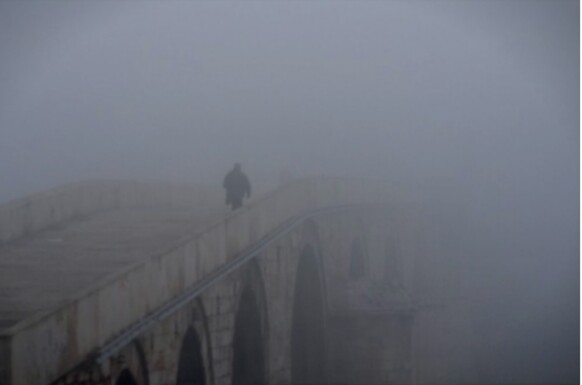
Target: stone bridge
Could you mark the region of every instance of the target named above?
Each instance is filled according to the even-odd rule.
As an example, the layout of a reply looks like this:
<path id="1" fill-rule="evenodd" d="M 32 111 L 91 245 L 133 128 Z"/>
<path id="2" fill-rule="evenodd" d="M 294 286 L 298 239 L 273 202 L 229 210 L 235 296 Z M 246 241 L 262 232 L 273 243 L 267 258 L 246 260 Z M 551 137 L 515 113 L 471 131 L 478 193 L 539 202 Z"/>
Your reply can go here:
<path id="1" fill-rule="evenodd" d="M 416 312 L 423 293 L 434 290 L 422 280 L 423 252 L 420 241 L 423 232 L 416 205 L 403 199 L 382 182 L 333 178 L 310 178 L 285 185 L 231 214 L 224 209 L 222 191 L 198 186 L 121 181 L 76 183 L 0 206 L 0 385 L 35 385 L 104 384 L 119 385 L 254 384 L 421 383 L 427 348 L 427 324 Z"/>

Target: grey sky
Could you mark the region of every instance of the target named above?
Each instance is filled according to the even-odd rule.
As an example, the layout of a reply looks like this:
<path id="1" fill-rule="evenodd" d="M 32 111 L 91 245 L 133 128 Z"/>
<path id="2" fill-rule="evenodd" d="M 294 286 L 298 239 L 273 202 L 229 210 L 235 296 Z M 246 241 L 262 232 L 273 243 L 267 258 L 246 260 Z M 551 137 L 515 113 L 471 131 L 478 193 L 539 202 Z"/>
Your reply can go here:
<path id="1" fill-rule="evenodd" d="M 492 379 L 525 381 L 569 380 L 575 375 L 558 364 L 577 357 L 579 295 L 579 2 L 564 0 L 482 0 L 412 1 L 285 1 L 279 2 L 115 1 L 0 1 L 0 202 L 66 182 L 97 178 L 161 178 L 220 184 L 223 174 L 238 160 L 255 183 L 273 183 L 284 168 L 297 176 L 324 174 L 383 178 L 434 194 L 438 190 L 466 208 L 468 221 L 481 236 L 469 232 L 475 252 L 475 270 L 490 271 L 505 298 L 492 300 L 494 304 L 524 305 L 505 325 L 502 332 L 489 331 L 490 341 L 504 342 L 505 354 L 492 350 L 487 353 L 512 369 Z M 559 325 L 543 336 L 548 321 Z M 533 358 L 524 356 L 523 351 L 544 352 Z M 543 290 L 529 290 L 541 281 Z M 530 320 L 529 328 L 517 328 Z"/>
<path id="2" fill-rule="evenodd" d="M 0 69 L 0 125 L 3 135 L 1 158 L 4 199 L 71 180 L 96 177 L 161 177 L 211 181 L 239 159 L 256 178 L 273 178 L 285 167 L 297 174 L 322 173 L 392 177 L 396 175 L 452 174 L 460 167 L 504 167 L 507 157 L 519 150 L 527 168 L 544 153 L 562 157 L 550 161 L 566 163 L 577 157 L 578 26 L 577 2 L 560 1 L 519 1 L 262 2 L 83 2 L 55 1 L 47 2 L 1 2 L 0 46 L 4 55 Z"/>

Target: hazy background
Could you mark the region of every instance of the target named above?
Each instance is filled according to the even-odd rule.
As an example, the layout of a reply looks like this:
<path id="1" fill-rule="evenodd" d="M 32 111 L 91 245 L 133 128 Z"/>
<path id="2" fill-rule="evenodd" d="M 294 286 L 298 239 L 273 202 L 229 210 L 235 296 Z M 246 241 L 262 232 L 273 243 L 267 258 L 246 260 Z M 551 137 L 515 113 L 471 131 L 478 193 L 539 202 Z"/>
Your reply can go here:
<path id="1" fill-rule="evenodd" d="M 275 183 L 284 171 L 297 177 L 316 174 L 381 178 L 425 196 L 436 208 L 435 225 L 446 226 L 442 233 L 456 253 L 466 255 L 466 268 L 473 273 L 464 285 L 478 301 L 475 323 L 489 345 L 482 348 L 484 378 L 501 383 L 539 383 L 578 382 L 579 351 L 579 2 L 566 0 L 412 1 L 288 1 L 284 2 L 112 1 L 0 1 L 0 202 L 71 181 L 100 178 L 165 179 L 220 184 L 226 171 L 238 160 L 254 183 Z"/>

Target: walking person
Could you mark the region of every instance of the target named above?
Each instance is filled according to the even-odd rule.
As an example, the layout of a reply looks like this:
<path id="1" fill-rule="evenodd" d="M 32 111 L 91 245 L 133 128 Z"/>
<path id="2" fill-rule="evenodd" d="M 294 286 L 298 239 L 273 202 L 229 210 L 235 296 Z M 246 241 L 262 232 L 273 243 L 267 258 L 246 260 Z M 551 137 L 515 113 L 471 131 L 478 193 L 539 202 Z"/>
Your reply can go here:
<path id="1" fill-rule="evenodd" d="M 233 211 L 241 207 L 244 197 L 250 198 L 251 192 L 251 186 L 248 177 L 242 172 L 240 163 L 236 163 L 231 171 L 228 172 L 224 179 L 223 186 L 226 191 L 226 205 L 230 205 Z"/>

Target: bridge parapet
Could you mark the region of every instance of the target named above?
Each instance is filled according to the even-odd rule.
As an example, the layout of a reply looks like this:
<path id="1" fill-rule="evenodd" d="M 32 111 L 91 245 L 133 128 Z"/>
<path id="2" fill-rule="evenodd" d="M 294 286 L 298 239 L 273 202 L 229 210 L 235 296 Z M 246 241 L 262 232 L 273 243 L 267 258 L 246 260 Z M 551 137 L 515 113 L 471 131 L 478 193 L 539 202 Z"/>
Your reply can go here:
<path id="1" fill-rule="evenodd" d="M 88 181 L 69 184 L 0 205 L 0 242 L 7 242 L 46 228 L 72 219 L 76 217 L 88 215 L 100 211 L 121 208 L 148 206 L 202 206 L 216 203 L 218 198 L 218 190 L 203 186 L 187 184 L 171 184 L 160 182 L 116 181 Z"/>

